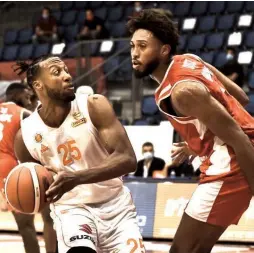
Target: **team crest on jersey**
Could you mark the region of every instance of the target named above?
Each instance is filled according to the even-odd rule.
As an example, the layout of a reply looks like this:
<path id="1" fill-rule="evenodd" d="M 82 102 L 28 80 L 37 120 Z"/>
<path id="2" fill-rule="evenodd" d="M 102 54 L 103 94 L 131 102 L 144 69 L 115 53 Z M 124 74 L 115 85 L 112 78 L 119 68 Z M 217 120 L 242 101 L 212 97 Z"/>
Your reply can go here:
<path id="1" fill-rule="evenodd" d="M 35 137 L 34 138 L 37 143 L 41 143 L 43 138 L 41 134 L 40 133 L 36 133 Z"/>
<path id="2" fill-rule="evenodd" d="M 74 127 L 76 127 L 87 122 L 86 118 L 82 118 L 74 122 L 72 122 L 71 126 Z"/>
<path id="3" fill-rule="evenodd" d="M 80 112 L 76 112 L 72 114 L 72 115 L 75 120 L 79 120 L 80 116 L 81 118 L 81 113 Z"/>

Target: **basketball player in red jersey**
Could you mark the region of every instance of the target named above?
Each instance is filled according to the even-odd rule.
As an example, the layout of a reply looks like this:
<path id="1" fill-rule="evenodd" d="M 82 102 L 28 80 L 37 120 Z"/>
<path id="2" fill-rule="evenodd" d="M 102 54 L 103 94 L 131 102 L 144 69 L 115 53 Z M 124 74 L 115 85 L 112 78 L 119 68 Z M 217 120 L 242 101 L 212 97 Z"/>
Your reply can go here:
<path id="1" fill-rule="evenodd" d="M 155 98 L 160 111 L 164 114 L 188 145 L 189 149 L 202 159 L 200 183 L 189 202 L 186 208 L 174 239 L 170 252 L 175 253 L 209 253 L 216 242 L 228 226 L 232 224 L 237 224 L 243 213 L 248 207 L 254 191 L 254 120 L 245 110 L 243 106 L 249 101 L 241 89 L 213 67 L 194 55 L 187 54 L 171 56 L 175 54 L 179 35 L 174 23 L 167 13 L 162 10 L 147 9 L 142 11 L 139 16 L 131 18 L 127 25 L 128 29 L 132 35 L 130 44 L 132 61 L 134 72 L 140 78 L 149 75 L 158 82 L 158 87 L 155 92 Z"/>
<path id="2" fill-rule="evenodd" d="M 0 189 L 4 189 L 4 180 L 8 174 L 18 163 L 14 153 L 14 139 L 16 134 L 20 128 L 20 121 L 30 115 L 30 112 L 23 108 L 31 109 L 32 104 L 30 100 L 30 92 L 27 86 L 18 83 L 11 83 L 6 90 L 6 102 L 0 104 Z M 36 235 L 34 224 L 34 216 L 13 212 L 13 215 L 16 221 L 18 228 L 23 240 L 26 253 L 39 253 L 40 251 Z M 49 208 L 45 208 L 42 212 L 42 216 L 44 223 L 44 235 L 47 253 L 54 253 L 56 248 L 56 237 L 52 220 L 50 216 Z"/>

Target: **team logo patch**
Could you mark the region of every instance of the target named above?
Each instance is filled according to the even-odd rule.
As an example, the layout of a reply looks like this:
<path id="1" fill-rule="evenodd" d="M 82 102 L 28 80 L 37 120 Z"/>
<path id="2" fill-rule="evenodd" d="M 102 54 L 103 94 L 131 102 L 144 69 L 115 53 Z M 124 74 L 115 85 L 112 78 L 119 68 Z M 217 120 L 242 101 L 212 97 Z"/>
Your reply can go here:
<path id="1" fill-rule="evenodd" d="M 76 127 L 87 122 L 86 118 L 82 118 L 76 121 L 71 124 L 72 127 Z"/>
<path id="2" fill-rule="evenodd" d="M 37 143 L 41 143 L 43 138 L 41 134 L 37 133 L 34 138 Z"/>
<path id="3" fill-rule="evenodd" d="M 90 226 L 86 224 L 78 226 L 80 227 L 79 231 L 80 230 L 88 234 L 92 234 L 92 230 Z"/>

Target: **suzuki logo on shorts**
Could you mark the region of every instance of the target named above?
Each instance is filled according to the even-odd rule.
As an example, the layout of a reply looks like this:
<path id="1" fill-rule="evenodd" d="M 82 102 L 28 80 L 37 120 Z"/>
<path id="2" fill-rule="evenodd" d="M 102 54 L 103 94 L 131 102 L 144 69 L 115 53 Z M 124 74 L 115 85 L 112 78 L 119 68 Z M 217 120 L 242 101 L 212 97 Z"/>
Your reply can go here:
<path id="1" fill-rule="evenodd" d="M 146 225 L 147 217 L 143 215 L 139 215 L 137 216 L 138 226 L 141 227 L 142 227 Z"/>
<path id="2" fill-rule="evenodd" d="M 95 241 L 94 240 L 91 236 L 85 235 L 77 235 L 75 236 L 74 236 L 70 238 L 70 242 L 73 242 L 77 240 L 83 240 L 81 239 L 85 240 L 89 240 L 92 241 L 95 246 Z"/>
<path id="3" fill-rule="evenodd" d="M 86 224 L 81 225 L 78 227 L 80 227 L 79 231 L 80 230 L 88 234 L 92 234 L 92 230 L 90 226 Z"/>
<path id="4" fill-rule="evenodd" d="M 190 199 L 186 199 L 182 197 L 181 198 L 175 199 L 169 199 L 167 200 L 164 212 L 164 215 L 167 217 L 171 217 L 177 215 L 175 216 L 181 217 L 183 215 L 184 209 L 185 209 L 187 204 L 189 200 Z"/>

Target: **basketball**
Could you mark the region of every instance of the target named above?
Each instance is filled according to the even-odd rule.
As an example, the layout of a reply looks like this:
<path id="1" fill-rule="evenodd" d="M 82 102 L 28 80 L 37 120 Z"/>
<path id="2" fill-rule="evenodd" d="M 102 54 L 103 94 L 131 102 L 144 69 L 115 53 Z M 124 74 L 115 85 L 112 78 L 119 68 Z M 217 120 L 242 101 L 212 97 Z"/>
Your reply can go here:
<path id="1" fill-rule="evenodd" d="M 39 164 L 29 162 L 31 163 L 22 163 L 17 166 L 9 173 L 5 183 L 5 192 L 6 198 L 11 207 L 15 210 L 22 213 L 31 214 L 39 212 L 48 204 L 46 200 L 46 196 L 45 194 L 50 185 L 53 181 L 53 176 L 46 168 Z"/>

